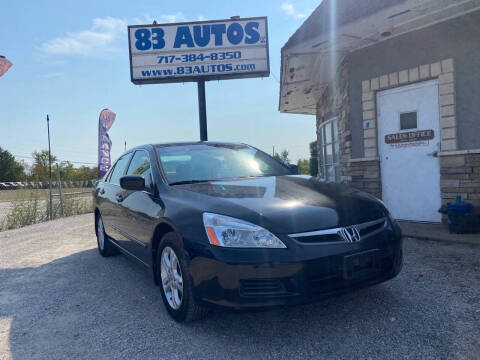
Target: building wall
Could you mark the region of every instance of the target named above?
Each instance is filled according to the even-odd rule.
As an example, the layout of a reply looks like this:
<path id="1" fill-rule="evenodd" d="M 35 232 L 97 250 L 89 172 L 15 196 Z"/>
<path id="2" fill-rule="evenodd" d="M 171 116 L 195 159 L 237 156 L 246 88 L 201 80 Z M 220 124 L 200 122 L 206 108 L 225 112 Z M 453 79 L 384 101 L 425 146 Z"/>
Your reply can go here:
<path id="1" fill-rule="evenodd" d="M 381 198 L 382 187 L 377 147 L 375 95 L 376 91 L 435 78 L 439 80 L 439 94 L 442 135 L 440 159 L 441 173 L 441 194 L 443 203 L 450 202 L 458 195 L 480 207 L 480 39 L 480 11 L 391 39 L 370 47 L 359 50 L 347 56 L 335 77 L 336 83 L 329 86 L 317 104 L 317 139 L 319 135 L 318 129 L 322 122 L 338 115 L 339 128 L 341 180 L 355 187 Z M 366 120 L 375 127 L 368 130 L 365 126 Z M 322 160 L 319 155 L 319 170 Z"/>
<path id="2" fill-rule="evenodd" d="M 349 92 L 349 67 L 350 69 L 349 56 L 343 60 L 335 77 L 335 82 L 327 87 L 317 104 L 316 117 L 316 122 L 318 149 L 321 149 L 320 130 L 321 125 L 326 121 L 336 117 L 338 121 L 339 151 L 340 159 L 341 182 L 350 184 L 358 189 L 368 192 L 378 197 L 381 197 L 380 169 L 378 160 L 366 161 L 358 161 L 352 160 L 351 148 L 353 139 L 352 133 L 350 128 L 351 124 L 349 120 L 351 116 Z M 319 172 L 319 176 L 323 178 L 322 169 L 322 157 L 319 150 L 318 158 Z"/>
<path id="3" fill-rule="evenodd" d="M 442 203 L 455 201 L 456 196 L 459 195 L 464 199 L 476 206 L 480 208 L 480 153 L 468 153 L 460 152 L 456 154 L 454 153 L 449 155 L 441 156 L 440 161 L 441 168 L 440 172 L 441 176 L 441 183 Z"/>
<path id="4" fill-rule="evenodd" d="M 318 159 L 318 168 L 319 176 L 323 177 L 322 158 L 320 155 L 321 144 L 320 137 L 321 136 L 320 129 L 322 123 L 335 117 L 338 117 L 338 129 L 339 143 L 340 165 L 341 169 L 348 165 L 351 156 L 350 151 L 352 137 L 349 124 L 349 106 L 348 91 L 349 87 L 348 80 L 348 62 L 344 60 L 339 68 L 335 77 L 335 82 L 327 87 L 317 103 L 316 116 L 317 144 L 317 148 L 319 152 Z"/>
<path id="5" fill-rule="evenodd" d="M 455 67 L 455 77 L 457 136 L 457 150 L 480 149 L 480 100 L 480 60 L 480 10 L 473 13 L 441 23 L 407 34 L 396 37 L 373 46 L 361 49 L 351 54 L 348 59 L 349 67 L 349 88 L 348 93 L 350 100 L 350 129 L 352 134 L 351 153 L 353 158 L 365 158 L 364 149 L 362 101 L 362 82 L 374 78 L 427 64 L 432 64 L 447 59 L 454 59 Z"/>

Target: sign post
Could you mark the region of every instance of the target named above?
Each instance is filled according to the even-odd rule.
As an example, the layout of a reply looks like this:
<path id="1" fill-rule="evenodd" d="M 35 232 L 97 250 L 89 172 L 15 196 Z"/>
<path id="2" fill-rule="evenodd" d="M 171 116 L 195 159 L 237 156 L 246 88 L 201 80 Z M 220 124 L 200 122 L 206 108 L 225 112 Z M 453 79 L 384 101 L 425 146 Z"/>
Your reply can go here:
<path id="1" fill-rule="evenodd" d="M 139 25 L 132 25 L 128 27 L 128 32 L 131 80 L 135 85 L 183 82 L 197 82 L 200 132 L 200 141 L 208 140 L 205 93 L 205 81 L 262 77 L 268 77 L 270 72 L 269 66 L 268 29 L 266 17 L 242 18 L 235 17 L 227 20 L 203 21 L 198 22 Z"/>
<path id="2" fill-rule="evenodd" d="M 199 117 L 200 139 L 202 141 L 208 141 L 207 122 L 206 107 L 205 84 L 205 80 L 201 80 L 197 82 L 198 95 Z"/>

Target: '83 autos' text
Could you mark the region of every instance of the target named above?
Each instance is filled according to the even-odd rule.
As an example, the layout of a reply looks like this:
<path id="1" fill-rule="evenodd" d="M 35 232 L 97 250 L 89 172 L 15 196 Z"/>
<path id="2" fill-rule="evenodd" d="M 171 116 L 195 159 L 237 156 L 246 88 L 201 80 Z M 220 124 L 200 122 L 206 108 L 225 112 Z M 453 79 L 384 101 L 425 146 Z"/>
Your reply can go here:
<path id="1" fill-rule="evenodd" d="M 233 45 L 238 45 L 243 43 L 249 45 L 266 42 L 266 38 L 259 35 L 259 23 L 254 20 L 243 25 L 236 22 L 229 24 L 218 24 L 196 25 L 191 28 L 188 26 L 178 26 L 176 30 L 173 46 L 174 49 L 179 49 L 183 47 L 191 48 L 208 46 L 213 39 L 215 46 L 222 46 L 226 43 Z M 159 26 L 154 28 L 141 28 L 136 30 L 134 34 L 135 38 L 135 48 L 140 51 L 163 49 L 166 45 L 165 34 L 165 30 Z"/>

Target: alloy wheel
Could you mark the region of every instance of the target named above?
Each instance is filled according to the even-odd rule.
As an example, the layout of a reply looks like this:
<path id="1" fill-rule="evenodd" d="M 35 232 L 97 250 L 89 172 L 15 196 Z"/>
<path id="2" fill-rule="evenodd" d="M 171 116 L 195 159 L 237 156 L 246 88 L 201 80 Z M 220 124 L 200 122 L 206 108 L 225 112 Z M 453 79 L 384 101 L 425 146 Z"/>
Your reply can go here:
<path id="1" fill-rule="evenodd" d="M 161 277 L 163 290 L 168 303 L 173 309 L 178 310 L 182 304 L 183 296 L 183 280 L 182 273 L 179 261 L 174 251 L 171 247 L 167 246 L 162 250 L 161 261 Z"/>
<path id="2" fill-rule="evenodd" d="M 98 242 L 100 250 L 104 250 L 105 240 L 105 236 L 104 231 L 103 222 L 101 218 L 98 219 L 97 228 L 97 234 Z"/>

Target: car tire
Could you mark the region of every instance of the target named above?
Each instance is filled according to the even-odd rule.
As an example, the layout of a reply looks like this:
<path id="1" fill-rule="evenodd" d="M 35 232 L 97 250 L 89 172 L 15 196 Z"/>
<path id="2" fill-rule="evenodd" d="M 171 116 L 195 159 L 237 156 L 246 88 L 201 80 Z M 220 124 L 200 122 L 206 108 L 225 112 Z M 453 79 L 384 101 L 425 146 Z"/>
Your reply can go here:
<path id="1" fill-rule="evenodd" d="M 172 232 L 164 235 L 161 240 L 158 247 L 156 257 L 156 273 L 159 284 L 161 295 L 166 308 L 171 317 L 178 322 L 188 322 L 203 318 L 208 313 L 208 309 L 199 305 L 194 298 L 193 293 L 193 283 L 189 273 L 188 260 L 184 250 L 180 243 L 176 234 Z M 172 266 L 169 269 L 165 262 L 162 268 L 162 256 L 174 260 L 170 262 Z M 167 284 L 173 282 L 173 278 L 177 279 L 177 287 Z M 177 296 L 180 292 L 178 288 L 178 283 L 181 283 L 182 290 L 181 297 Z"/>
<path id="2" fill-rule="evenodd" d="M 98 214 L 95 219 L 95 229 L 96 233 L 98 250 L 102 257 L 108 257 L 113 256 L 119 253 L 118 249 L 111 242 L 109 238 L 105 232 L 104 226 L 102 218 L 100 214 Z"/>

